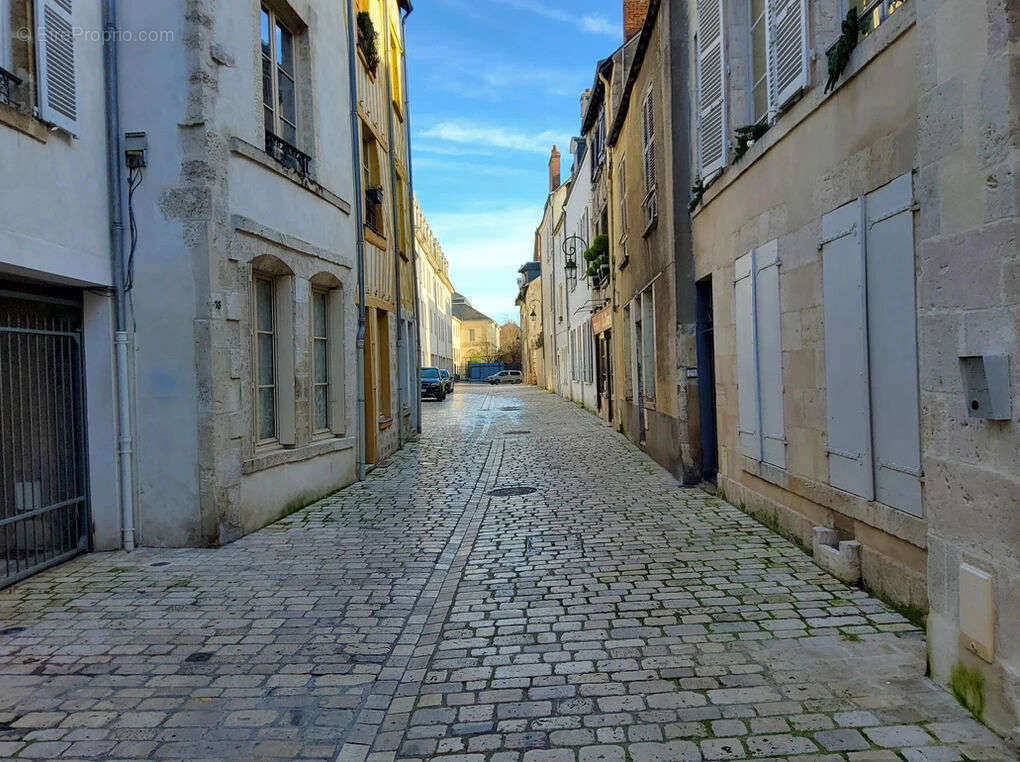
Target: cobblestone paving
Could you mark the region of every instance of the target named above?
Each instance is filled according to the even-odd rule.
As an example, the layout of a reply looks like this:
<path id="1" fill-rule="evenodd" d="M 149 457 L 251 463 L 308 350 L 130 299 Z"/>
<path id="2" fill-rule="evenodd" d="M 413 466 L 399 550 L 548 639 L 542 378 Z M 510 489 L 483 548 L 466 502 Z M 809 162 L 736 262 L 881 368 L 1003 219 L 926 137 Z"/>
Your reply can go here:
<path id="1" fill-rule="evenodd" d="M 663 470 L 588 413 L 533 387 L 462 387 L 444 403 L 424 403 L 427 434 L 358 484 L 225 548 L 87 555 L 0 593 L 0 759 L 338 759 L 342 762 L 442 759 L 451 762 L 640 762 L 705 759 L 900 760 L 1016 759 L 1013 752 L 924 677 L 924 635 L 896 612 L 821 572 L 798 548 L 715 497 L 678 486 Z M 529 495 L 488 495 L 507 486 L 535 488 Z"/>

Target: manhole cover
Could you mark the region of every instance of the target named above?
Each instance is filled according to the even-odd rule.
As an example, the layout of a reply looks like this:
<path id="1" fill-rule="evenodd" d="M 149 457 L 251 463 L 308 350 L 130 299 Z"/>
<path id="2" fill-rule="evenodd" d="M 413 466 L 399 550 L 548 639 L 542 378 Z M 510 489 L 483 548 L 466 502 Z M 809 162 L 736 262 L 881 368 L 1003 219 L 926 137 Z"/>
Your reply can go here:
<path id="1" fill-rule="evenodd" d="M 185 661 L 194 663 L 197 662 L 207 662 L 212 658 L 213 654 L 212 652 L 195 652 L 186 657 Z"/>
<path id="2" fill-rule="evenodd" d="M 514 430 L 505 432 L 505 435 L 523 435 L 533 433 L 529 430 Z"/>
<path id="3" fill-rule="evenodd" d="M 511 487 L 497 488 L 489 491 L 488 494 L 491 496 L 503 497 L 528 495 L 536 492 L 538 488 L 532 487 L 518 486 L 516 487 Z"/>

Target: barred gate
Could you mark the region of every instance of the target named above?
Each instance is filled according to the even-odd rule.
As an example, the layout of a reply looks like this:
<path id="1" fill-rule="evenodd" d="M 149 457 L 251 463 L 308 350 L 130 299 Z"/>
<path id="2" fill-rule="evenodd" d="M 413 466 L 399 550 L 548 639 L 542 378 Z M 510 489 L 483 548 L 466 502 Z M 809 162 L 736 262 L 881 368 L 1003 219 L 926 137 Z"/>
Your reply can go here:
<path id="1" fill-rule="evenodd" d="M 0 588 L 89 549 L 89 520 L 86 482 L 81 339 L 81 305 L 72 300 L 25 293 L 0 288 Z"/>

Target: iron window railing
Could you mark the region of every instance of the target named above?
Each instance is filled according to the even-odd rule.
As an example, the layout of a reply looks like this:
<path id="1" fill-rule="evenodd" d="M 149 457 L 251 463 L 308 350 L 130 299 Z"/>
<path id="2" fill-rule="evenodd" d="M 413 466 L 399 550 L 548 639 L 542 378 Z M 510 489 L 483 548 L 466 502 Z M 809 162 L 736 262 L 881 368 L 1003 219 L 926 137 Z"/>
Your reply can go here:
<path id="1" fill-rule="evenodd" d="M 22 83 L 21 79 L 12 73 L 1 67 L 0 68 L 0 103 L 17 107 L 21 105 L 16 99 L 14 94 Z"/>
<path id="2" fill-rule="evenodd" d="M 289 142 L 267 130 L 266 134 L 266 152 L 284 167 L 294 170 L 303 177 L 310 176 L 311 158 Z"/>

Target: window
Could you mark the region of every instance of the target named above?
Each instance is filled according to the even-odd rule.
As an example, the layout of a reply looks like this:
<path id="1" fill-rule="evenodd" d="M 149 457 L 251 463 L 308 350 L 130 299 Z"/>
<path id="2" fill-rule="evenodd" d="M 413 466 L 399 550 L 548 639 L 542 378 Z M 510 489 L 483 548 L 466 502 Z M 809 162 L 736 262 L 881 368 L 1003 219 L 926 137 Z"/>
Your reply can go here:
<path id="1" fill-rule="evenodd" d="M 380 418 L 391 418 L 391 367 L 390 344 L 390 333 L 389 329 L 390 315 L 388 311 L 380 309 L 377 312 L 377 367 L 379 414 Z"/>
<path id="2" fill-rule="evenodd" d="M 9 71 L 13 70 L 10 23 L 11 13 L 10 0 L 0 0 L 0 67 Z"/>
<path id="3" fill-rule="evenodd" d="M 736 260 L 734 281 L 738 386 L 738 432 L 742 453 L 780 468 L 786 467 L 780 319 L 778 242 L 774 240 Z"/>
<path id="4" fill-rule="evenodd" d="M 475 329 L 469 329 L 469 342 L 474 343 L 476 340 L 476 333 Z"/>
<path id="5" fill-rule="evenodd" d="M 905 2 L 905 0 L 852 0 L 858 8 L 858 15 L 865 30 L 865 35 L 874 29 Z"/>
<path id="6" fill-rule="evenodd" d="M 626 158 L 621 156 L 619 168 L 619 231 L 620 229 L 619 241 L 621 245 L 621 262 L 627 260 L 627 248 L 626 244 L 628 233 L 627 208 Z"/>
<path id="7" fill-rule="evenodd" d="M 254 281 L 255 301 L 255 327 L 256 411 L 257 439 L 259 443 L 271 441 L 277 439 L 277 366 L 276 315 L 273 280 L 257 276 Z"/>
<path id="8" fill-rule="evenodd" d="M 650 89 L 645 98 L 642 108 L 642 136 L 644 180 L 646 194 L 650 194 L 656 188 L 655 167 L 655 129 L 652 91 Z"/>
<path id="9" fill-rule="evenodd" d="M 626 399 L 630 400 L 634 398 L 633 381 L 633 366 L 634 360 L 632 356 L 633 338 L 634 328 L 632 318 L 631 308 L 629 304 L 623 308 L 623 335 L 622 360 L 624 371 L 624 391 Z"/>
<path id="10" fill-rule="evenodd" d="M 377 142 L 368 127 L 362 123 L 362 166 L 365 209 L 365 225 L 379 236 L 385 236 L 385 229 L 383 209 L 383 193 L 378 146 Z"/>
<path id="11" fill-rule="evenodd" d="M 655 335 L 654 300 L 653 287 L 649 287 L 641 295 L 641 329 L 642 363 L 642 394 L 645 399 L 654 400 L 656 395 L 656 358 Z"/>
<path id="12" fill-rule="evenodd" d="M 328 295 L 326 291 L 312 291 L 313 384 L 313 432 L 318 433 L 329 430 L 331 425 L 329 396 L 330 390 L 329 356 L 330 350 L 330 340 L 328 326 Z"/>
<path id="13" fill-rule="evenodd" d="M 697 92 L 698 169 L 702 179 L 707 179 L 727 164 L 728 136 L 726 101 L 726 60 L 724 38 L 724 13 L 722 0 L 696 0 L 697 28 L 695 39 Z"/>
<path id="14" fill-rule="evenodd" d="M 405 258 L 409 258 L 407 209 L 406 196 L 406 186 L 402 179 L 398 177 L 396 192 L 397 216 L 397 246 L 399 251 Z M 438 281 L 434 281 L 434 286 L 433 291 L 438 299 Z"/>
<path id="15" fill-rule="evenodd" d="M 920 433 L 911 174 L 906 175 L 822 217 L 822 243 L 827 413 L 827 440 L 830 485 L 918 516 L 922 515 L 920 476 Z"/>
<path id="16" fill-rule="evenodd" d="M 263 6 L 261 10 L 261 36 L 264 122 L 267 133 L 278 136 L 292 145 L 297 145 L 297 114 L 295 76 L 294 38 L 290 30 L 278 19 L 274 11 Z"/>
<path id="17" fill-rule="evenodd" d="M 752 122 L 757 123 L 768 116 L 768 103 L 767 50 L 766 46 L 767 36 L 766 0 L 749 0 L 750 14 L 750 39 L 751 61 L 750 68 L 752 93 L 751 98 Z"/>

